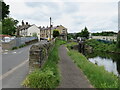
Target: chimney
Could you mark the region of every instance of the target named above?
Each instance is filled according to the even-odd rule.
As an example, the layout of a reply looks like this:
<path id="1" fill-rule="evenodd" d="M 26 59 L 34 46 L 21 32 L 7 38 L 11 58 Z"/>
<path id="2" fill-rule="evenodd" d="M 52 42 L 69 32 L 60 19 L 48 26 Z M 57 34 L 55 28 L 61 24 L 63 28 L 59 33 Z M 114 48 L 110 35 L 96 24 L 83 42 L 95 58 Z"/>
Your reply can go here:
<path id="1" fill-rule="evenodd" d="M 28 22 L 26 22 L 26 25 L 28 25 Z"/>
<path id="2" fill-rule="evenodd" d="M 24 25 L 24 21 L 22 19 L 22 27 Z"/>

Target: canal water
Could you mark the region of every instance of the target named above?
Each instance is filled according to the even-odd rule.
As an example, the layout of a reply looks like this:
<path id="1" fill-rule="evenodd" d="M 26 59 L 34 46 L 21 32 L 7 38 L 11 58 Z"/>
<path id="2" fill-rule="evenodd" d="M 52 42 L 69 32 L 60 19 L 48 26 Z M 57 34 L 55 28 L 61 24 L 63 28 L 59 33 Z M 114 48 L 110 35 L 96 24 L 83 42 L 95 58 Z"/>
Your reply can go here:
<path id="1" fill-rule="evenodd" d="M 104 67 L 108 72 L 112 72 L 114 74 L 118 76 L 119 74 L 120 76 L 120 54 L 109 53 L 103 52 L 91 52 L 85 51 L 83 54 L 86 56 L 89 61 L 93 63 L 98 65 L 99 66 L 104 66 Z"/>

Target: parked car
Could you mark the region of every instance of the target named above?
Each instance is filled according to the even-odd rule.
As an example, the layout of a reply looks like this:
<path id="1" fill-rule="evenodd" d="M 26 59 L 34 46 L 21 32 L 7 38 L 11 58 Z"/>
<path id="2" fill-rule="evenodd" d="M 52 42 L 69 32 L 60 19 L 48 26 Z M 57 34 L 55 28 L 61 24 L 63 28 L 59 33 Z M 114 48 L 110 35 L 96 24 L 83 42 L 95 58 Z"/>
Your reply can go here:
<path id="1" fill-rule="evenodd" d="M 11 38 L 9 37 L 4 37 L 4 42 L 10 42 L 11 40 Z"/>

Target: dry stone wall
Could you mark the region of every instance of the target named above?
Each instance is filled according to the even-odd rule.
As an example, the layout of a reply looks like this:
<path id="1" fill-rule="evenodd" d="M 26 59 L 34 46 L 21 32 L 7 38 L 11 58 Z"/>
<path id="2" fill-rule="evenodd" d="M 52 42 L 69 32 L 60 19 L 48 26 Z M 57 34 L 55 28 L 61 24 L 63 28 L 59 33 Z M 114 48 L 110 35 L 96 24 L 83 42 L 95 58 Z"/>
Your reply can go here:
<path id="1" fill-rule="evenodd" d="M 54 41 L 50 41 L 52 42 L 48 42 L 41 44 L 42 43 L 36 44 L 31 46 L 30 50 L 29 63 L 29 70 L 30 72 L 35 71 L 33 70 L 37 68 L 41 68 L 41 67 L 45 61 L 46 60 L 47 60 L 49 53 L 52 48 L 54 44 Z"/>

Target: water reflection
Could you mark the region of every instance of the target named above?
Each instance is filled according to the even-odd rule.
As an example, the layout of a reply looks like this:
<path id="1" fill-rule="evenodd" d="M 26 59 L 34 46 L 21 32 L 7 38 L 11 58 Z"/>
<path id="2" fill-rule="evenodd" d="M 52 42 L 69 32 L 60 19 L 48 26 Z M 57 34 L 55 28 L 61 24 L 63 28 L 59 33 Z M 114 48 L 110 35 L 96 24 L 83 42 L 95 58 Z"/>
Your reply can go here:
<path id="1" fill-rule="evenodd" d="M 114 74 L 118 76 L 119 74 L 120 76 L 120 54 L 116 54 L 103 52 L 93 52 L 83 51 L 85 52 L 82 51 L 83 54 L 87 57 L 89 61 L 100 66 L 104 66 L 105 68 L 108 72 L 112 72 Z"/>

